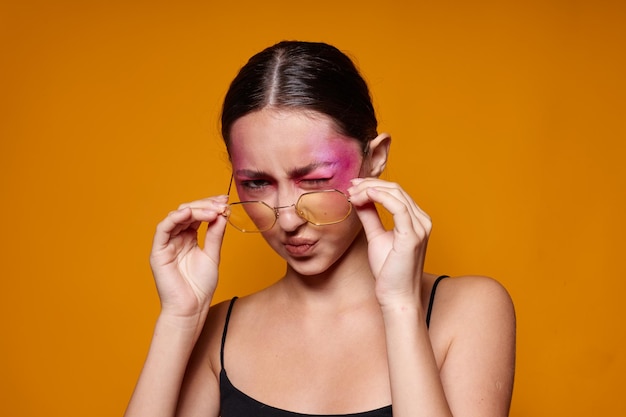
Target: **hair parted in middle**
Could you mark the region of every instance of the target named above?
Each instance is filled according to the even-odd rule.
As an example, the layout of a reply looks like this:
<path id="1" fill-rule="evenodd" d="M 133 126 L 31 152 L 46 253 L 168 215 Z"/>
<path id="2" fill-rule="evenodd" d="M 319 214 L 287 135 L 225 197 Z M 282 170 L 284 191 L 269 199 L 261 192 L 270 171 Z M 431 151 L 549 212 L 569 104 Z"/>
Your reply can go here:
<path id="1" fill-rule="evenodd" d="M 367 149 L 368 143 L 377 136 L 377 120 L 367 84 L 350 58 L 334 46 L 318 42 L 283 41 L 265 49 L 252 57 L 241 69 L 231 84 L 224 100 L 221 119 L 222 135 L 228 149 L 230 142 L 230 130 L 235 121 L 249 113 L 268 107 L 279 109 L 311 110 L 330 117 L 334 122 L 339 132 L 360 142 L 363 150 Z"/>

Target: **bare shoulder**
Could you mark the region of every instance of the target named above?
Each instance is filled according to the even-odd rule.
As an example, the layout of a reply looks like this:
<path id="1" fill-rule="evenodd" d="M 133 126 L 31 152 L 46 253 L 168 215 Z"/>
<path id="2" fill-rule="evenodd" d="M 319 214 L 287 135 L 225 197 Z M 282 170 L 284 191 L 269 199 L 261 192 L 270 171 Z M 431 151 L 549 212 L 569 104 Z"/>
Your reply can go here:
<path id="1" fill-rule="evenodd" d="M 178 401 L 178 415 L 196 415 L 200 409 L 203 415 L 217 415 L 219 411 L 219 374 L 221 370 L 220 357 L 221 337 L 225 318 L 228 307 L 228 302 L 223 302 L 210 307 L 202 332 L 195 345 L 187 366 Z"/>
<path id="2" fill-rule="evenodd" d="M 441 379 L 454 415 L 465 413 L 473 415 L 507 415 L 511 399 L 515 368 L 515 313 L 512 300 L 507 290 L 495 279 L 482 276 L 459 276 L 441 281 L 436 293 L 430 329 L 431 340 L 440 371 Z"/>
<path id="3" fill-rule="evenodd" d="M 232 299 L 228 299 L 217 303 L 211 306 L 205 323 L 204 332 L 213 335 L 217 334 L 221 335 L 228 311 L 229 308 L 232 302 Z"/>
<path id="4" fill-rule="evenodd" d="M 496 279 L 484 276 L 462 276 L 455 280 L 461 288 L 461 292 L 466 292 L 474 301 L 465 297 L 462 299 L 469 304 L 466 307 L 478 314 L 491 314 L 496 313 L 505 314 L 514 314 L 514 309 L 513 302 L 509 293 L 503 285 Z"/>
<path id="5" fill-rule="evenodd" d="M 233 300 L 232 299 L 228 299 L 211 306 L 206 320 L 203 332 L 204 334 L 212 339 L 221 339 L 229 308 Z"/>
<path id="6" fill-rule="evenodd" d="M 491 327 L 502 330 L 515 328 L 515 314 L 513 302 L 506 288 L 494 278 L 475 275 L 467 275 L 448 278 L 441 281 L 437 289 L 433 312 L 433 328 L 441 327 L 456 334 L 480 329 L 481 332 Z"/>
<path id="7" fill-rule="evenodd" d="M 487 276 L 471 275 L 466 275 L 447 278 L 441 281 L 437 290 L 437 299 L 446 299 L 446 302 L 452 302 L 460 307 L 475 309 L 479 309 L 484 306 L 489 309 L 496 308 L 512 309 L 513 303 L 511 298 L 505 287 L 495 279 Z"/>
<path id="8" fill-rule="evenodd" d="M 217 376 L 221 368 L 220 359 L 220 354 L 221 342 L 229 306 L 231 302 L 230 300 L 225 300 L 210 307 L 203 329 L 202 333 L 196 345 L 194 354 L 199 361 L 209 364 L 213 371 Z"/>
<path id="9" fill-rule="evenodd" d="M 259 311 L 263 311 L 268 307 L 262 303 L 269 297 L 263 297 L 265 290 L 236 299 L 235 305 L 233 299 L 224 300 L 210 307 L 208 315 L 199 342 L 199 348 L 209 360 L 216 373 L 218 373 L 221 367 L 220 356 L 221 346 L 227 320 L 230 322 L 244 323 L 248 320 L 254 320 Z M 247 328 L 247 324 L 242 326 L 228 326 L 228 334 L 230 335 L 238 332 L 237 327 Z M 229 310 L 233 313 L 229 317 Z M 231 305 L 235 307 L 231 310 Z"/>

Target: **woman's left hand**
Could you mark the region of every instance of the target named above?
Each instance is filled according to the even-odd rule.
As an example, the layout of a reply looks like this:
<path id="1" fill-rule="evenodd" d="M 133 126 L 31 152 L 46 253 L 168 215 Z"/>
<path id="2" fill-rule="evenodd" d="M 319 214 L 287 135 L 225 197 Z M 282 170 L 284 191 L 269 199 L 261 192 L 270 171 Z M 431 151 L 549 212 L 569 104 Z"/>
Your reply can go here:
<path id="1" fill-rule="evenodd" d="M 376 279 L 376 295 L 382 307 L 396 305 L 414 305 L 420 302 L 420 287 L 427 244 L 432 226 L 430 217 L 420 209 L 410 196 L 397 184 L 374 178 L 360 178 L 353 180 L 353 186 L 349 188 L 350 199 L 363 225 L 368 242 L 368 250 L 370 266 Z M 393 230 L 386 230 L 373 203 L 378 203 L 393 215 L 394 225 Z"/>

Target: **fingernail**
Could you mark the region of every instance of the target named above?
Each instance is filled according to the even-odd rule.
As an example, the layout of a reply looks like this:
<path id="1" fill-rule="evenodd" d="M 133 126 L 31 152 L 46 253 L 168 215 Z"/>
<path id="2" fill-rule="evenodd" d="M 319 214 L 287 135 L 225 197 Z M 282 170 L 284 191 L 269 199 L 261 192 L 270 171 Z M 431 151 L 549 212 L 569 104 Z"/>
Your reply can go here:
<path id="1" fill-rule="evenodd" d="M 364 178 L 355 178 L 350 180 L 353 185 L 357 185 L 364 181 Z"/>

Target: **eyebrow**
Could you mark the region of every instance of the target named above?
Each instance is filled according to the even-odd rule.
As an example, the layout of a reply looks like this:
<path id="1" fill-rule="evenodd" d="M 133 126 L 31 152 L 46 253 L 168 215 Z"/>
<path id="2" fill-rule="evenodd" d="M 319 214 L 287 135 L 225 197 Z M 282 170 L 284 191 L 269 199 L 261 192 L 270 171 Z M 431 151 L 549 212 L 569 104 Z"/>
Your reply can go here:
<path id="1" fill-rule="evenodd" d="M 324 161 L 320 162 L 316 162 L 300 167 L 293 168 L 288 171 L 289 178 L 296 178 L 304 176 L 308 174 L 321 167 L 325 167 L 332 166 L 336 165 L 336 162 Z M 266 178 L 271 175 L 267 173 L 262 171 L 249 169 L 240 169 L 235 171 L 238 176 L 243 176 L 252 179 Z"/>
<path id="2" fill-rule="evenodd" d="M 248 177 L 246 178 L 256 179 L 260 178 L 267 177 L 267 174 L 264 172 L 256 170 L 244 169 L 240 169 L 235 171 L 235 173 L 239 176 Z"/>
<path id="3" fill-rule="evenodd" d="M 321 167 L 326 167 L 336 165 L 336 162 L 324 161 L 319 162 L 315 162 L 302 167 L 294 168 L 289 171 L 289 178 L 296 178 L 301 177 L 307 175 L 317 169 Z"/>

